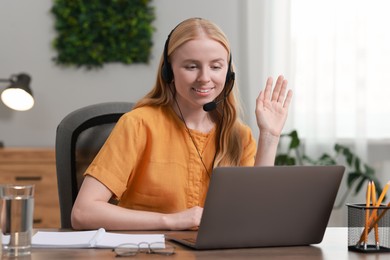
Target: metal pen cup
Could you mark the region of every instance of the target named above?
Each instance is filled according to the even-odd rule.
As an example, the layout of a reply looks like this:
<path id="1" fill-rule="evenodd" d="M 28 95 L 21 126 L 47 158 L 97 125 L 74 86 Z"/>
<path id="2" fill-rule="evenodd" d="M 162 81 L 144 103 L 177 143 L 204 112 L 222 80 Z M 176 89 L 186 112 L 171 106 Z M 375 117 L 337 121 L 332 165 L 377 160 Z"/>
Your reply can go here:
<path id="1" fill-rule="evenodd" d="M 363 204 L 347 204 L 348 208 L 348 250 L 353 251 L 368 253 L 390 252 L 390 207 L 383 205 L 378 207 L 370 206 L 368 207 Z"/>

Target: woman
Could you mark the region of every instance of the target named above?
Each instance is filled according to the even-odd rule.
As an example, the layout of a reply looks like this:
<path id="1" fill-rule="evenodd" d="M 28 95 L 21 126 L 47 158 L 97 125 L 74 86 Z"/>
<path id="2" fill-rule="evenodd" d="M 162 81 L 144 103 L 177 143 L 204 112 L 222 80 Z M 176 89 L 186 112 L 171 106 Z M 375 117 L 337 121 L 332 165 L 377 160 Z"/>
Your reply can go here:
<path id="1" fill-rule="evenodd" d="M 212 168 L 219 166 L 256 166 L 273 165 L 279 138 L 287 116 L 288 109 L 293 93 L 287 90 L 287 81 L 280 75 L 272 91 L 273 79 L 269 78 L 263 91 L 259 94 L 256 104 L 256 117 L 260 133 L 257 147 L 250 129 L 239 120 L 239 104 L 236 96 L 238 91 L 234 81 L 234 71 L 229 43 L 224 33 L 212 22 L 199 18 L 191 18 L 180 23 L 169 35 L 162 55 L 155 85 L 151 91 L 135 105 L 134 109 L 121 117 L 101 150 L 86 171 L 85 177 L 72 211 L 72 226 L 76 229 L 94 229 L 102 227 L 111 230 L 182 230 L 195 228 L 199 225 Z M 112 197 L 119 200 L 118 206 L 108 202 Z"/>

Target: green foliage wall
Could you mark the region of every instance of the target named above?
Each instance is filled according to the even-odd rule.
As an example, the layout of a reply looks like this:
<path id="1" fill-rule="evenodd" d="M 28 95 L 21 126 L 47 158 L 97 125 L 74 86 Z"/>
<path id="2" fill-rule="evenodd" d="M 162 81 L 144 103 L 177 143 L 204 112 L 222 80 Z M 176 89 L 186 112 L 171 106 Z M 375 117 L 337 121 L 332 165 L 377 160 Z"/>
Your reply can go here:
<path id="1" fill-rule="evenodd" d="M 139 63 L 148 63 L 150 56 L 152 45 L 152 35 L 155 29 L 151 24 L 155 18 L 154 9 L 150 4 L 151 0 L 54 0 L 51 11 L 55 18 L 55 28 L 57 32 L 57 36 L 53 42 L 53 46 L 57 52 L 57 56 L 53 58 L 56 63 L 60 65 L 93 68 L 102 67 L 104 63 L 119 62 L 126 64 Z"/>

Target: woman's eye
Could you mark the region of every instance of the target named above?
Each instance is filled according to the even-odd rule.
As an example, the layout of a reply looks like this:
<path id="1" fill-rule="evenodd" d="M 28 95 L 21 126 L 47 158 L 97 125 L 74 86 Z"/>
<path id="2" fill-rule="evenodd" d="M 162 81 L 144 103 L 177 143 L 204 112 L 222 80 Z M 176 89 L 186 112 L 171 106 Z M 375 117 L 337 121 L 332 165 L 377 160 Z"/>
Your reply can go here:
<path id="1" fill-rule="evenodd" d="M 192 70 L 197 68 L 198 67 L 194 64 L 190 64 L 192 65 L 188 65 L 187 64 L 186 69 Z"/>

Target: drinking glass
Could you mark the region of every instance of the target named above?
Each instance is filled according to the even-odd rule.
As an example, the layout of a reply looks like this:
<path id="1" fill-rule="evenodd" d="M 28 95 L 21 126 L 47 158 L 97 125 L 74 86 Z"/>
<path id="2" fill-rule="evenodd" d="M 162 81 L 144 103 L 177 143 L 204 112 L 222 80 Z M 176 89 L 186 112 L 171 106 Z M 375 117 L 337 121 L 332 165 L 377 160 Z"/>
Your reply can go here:
<path id="1" fill-rule="evenodd" d="M 12 256 L 16 256 L 29 255 L 31 252 L 31 242 L 33 227 L 34 196 L 34 185 L 14 185 L 8 184 L 6 185 L 0 185 L 1 211 L 1 216 L 2 246 L 3 255 Z"/>

